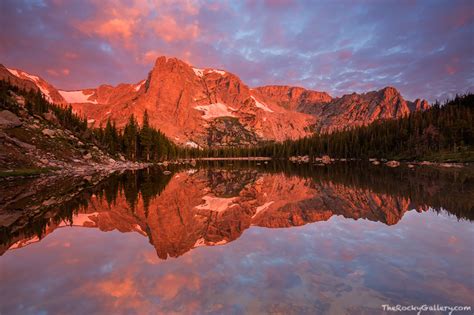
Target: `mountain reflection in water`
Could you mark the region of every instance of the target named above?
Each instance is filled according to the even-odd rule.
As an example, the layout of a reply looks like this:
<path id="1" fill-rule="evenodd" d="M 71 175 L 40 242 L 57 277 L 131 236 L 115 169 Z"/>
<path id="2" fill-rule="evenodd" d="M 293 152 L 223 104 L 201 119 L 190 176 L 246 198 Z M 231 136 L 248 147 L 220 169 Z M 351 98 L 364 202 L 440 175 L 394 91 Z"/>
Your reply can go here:
<path id="1" fill-rule="evenodd" d="M 168 167 L 173 173 L 167 176 L 158 168 L 113 175 L 106 179 L 99 177 L 74 177 L 57 182 L 45 177 L 0 185 L 0 314 L 267 314 L 381 314 L 383 304 L 422 305 L 470 305 L 474 292 L 472 261 L 474 256 L 473 199 L 472 169 L 440 169 L 425 167 L 414 170 L 403 167 L 394 169 L 357 163 L 319 166 L 248 162 L 219 163 L 201 163 L 195 168 Z"/>
<path id="2" fill-rule="evenodd" d="M 469 172 L 454 170 L 440 170 L 428 168 L 415 171 L 406 168 L 392 169 L 364 164 L 344 164 L 324 167 L 273 163 L 266 165 L 254 162 L 244 162 L 235 164 L 214 162 L 187 169 L 178 169 L 170 176 L 163 175 L 161 169 L 155 168 L 116 174 L 92 187 L 87 188 L 77 196 L 58 205 L 49 206 L 47 193 L 43 198 L 44 202 L 33 205 L 36 215 L 31 216 L 31 211 L 25 211 L 24 215 L 13 216 L 9 225 L 4 223 L 2 228 L 0 253 L 22 247 L 37 242 L 59 228 L 71 226 L 97 229 L 107 231 L 133 232 L 147 237 L 161 259 L 180 256 L 196 247 L 222 245 L 237 239 L 251 226 L 271 228 L 280 228 L 304 225 L 311 222 L 326 221 L 335 215 L 350 219 L 364 219 L 391 225 L 397 224 L 408 211 L 447 211 L 460 219 L 472 221 L 473 217 L 473 183 Z M 25 206 L 21 199 L 3 209 L 4 214 L 15 212 L 15 207 Z"/>

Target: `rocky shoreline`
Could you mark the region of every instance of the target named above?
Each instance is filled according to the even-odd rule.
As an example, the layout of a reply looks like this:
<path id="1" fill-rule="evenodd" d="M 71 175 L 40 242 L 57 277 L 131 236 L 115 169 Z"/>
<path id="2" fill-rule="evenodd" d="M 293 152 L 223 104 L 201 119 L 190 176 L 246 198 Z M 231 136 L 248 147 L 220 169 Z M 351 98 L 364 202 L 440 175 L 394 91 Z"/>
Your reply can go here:
<path id="1" fill-rule="evenodd" d="M 153 164 L 147 163 L 125 162 L 119 162 L 121 163 L 109 164 L 100 164 L 77 166 L 69 167 L 58 169 L 41 168 L 39 169 L 20 169 L 20 174 L 17 174 L 19 170 L 13 169 L 2 170 L 1 172 L 3 176 L 0 177 L 0 181 L 18 180 L 20 179 L 36 177 L 67 177 L 71 176 L 76 177 L 92 176 L 97 174 L 106 175 L 116 172 L 121 172 L 129 170 L 136 170 L 146 168 Z M 8 176 L 8 173 L 12 173 L 12 176 Z"/>
<path id="2" fill-rule="evenodd" d="M 269 161 L 273 159 L 270 157 L 209 157 L 207 158 L 196 158 L 196 160 L 207 161 L 229 161 L 238 160 L 257 161 Z"/>
<path id="3" fill-rule="evenodd" d="M 95 174 L 108 174 L 118 171 L 141 169 L 149 166 L 152 164 L 127 161 L 122 155 L 114 157 L 105 152 L 95 144 L 88 141 L 86 136 L 70 130 L 61 128 L 58 123 L 58 119 L 53 112 L 47 112 L 42 116 L 30 114 L 25 108 L 26 101 L 22 97 L 14 95 L 18 104 L 17 113 L 6 110 L 0 111 L 0 145 L 3 149 L 0 153 L 0 181 L 13 180 L 29 177 L 41 177 L 52 176 L 63 177 L 72 176 L 76 177 L 83 176 L 91 176 Z"/>
<path id="4" fill-rule="evenodd" d="M 322 166 L 336 162 L 362 161 L 366 161 L 374 165 L 383 165 L 394 168 L 403 165 L 405 165 L 410 168 L 414 168 L 416 166 L 428 166 L 446 168 L 460 168 L 471 165 L 469 163 L 451 162 L 441 162 L 419 161 L 403 161 L 371 158 L 367 159 L 353 158 L 332 158 L 326 155 L 320 157 L 313 157 L 312 159 L 308 156 L 293 156 L 287 159 L 291 162 L 299 164 L 310 163 Z"/>
<path id="5" fill-rule="evenodd" d="M 150 167 L 153 163 L 146 163 L 126 161 L 118 161 L 108 164 L 99 164 L 95 163 L 88 165 L 75 166 L 70 168 L 65 168 L 58 170 L 54 171 L 53 174 L 62 175 L 70 175 L 79 176 L 90 175 L 98 173 L 103 173 L 108 174 L 119 171 L 136 170 L 145 168 Z"/>

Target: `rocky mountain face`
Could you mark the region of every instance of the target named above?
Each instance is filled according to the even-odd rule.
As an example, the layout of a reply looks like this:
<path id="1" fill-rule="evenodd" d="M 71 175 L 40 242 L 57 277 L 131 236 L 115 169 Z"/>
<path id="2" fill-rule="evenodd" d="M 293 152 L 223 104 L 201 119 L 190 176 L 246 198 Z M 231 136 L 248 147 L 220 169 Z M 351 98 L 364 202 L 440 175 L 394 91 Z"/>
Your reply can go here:
<path id="1" fill-rule="evenodd" d="M 74 91 L 64 91 L 56 89 L 40 78 L 21 71 L 0 67 L 0 78 L 8 80 L 25 88 L 32 88 L 41 90 L 47 99 L 58 104 L 71 104 L 75 111 L 87 117 L 90 125 L 98 127 L 105 124 L 109 118 L 116 121 L 118 127 L 125 125 L 130 115 L 135 115 L 140 121 L 144 111 L 148 111 L 151 124 L 160 129 L 176 143 L 193 147 L 241 145 L 256 144 L 262 141 L 275 140 L 296 139 L 317 132 L 330 132 L 344 128 L 367 124 L 375 120 L 400 117 L 412 111 L 425 109 L 430 105 L 424 100 L 406 101 L 394 87 L 387 87 L 381 90 L 360 94 L 355 93 L 335 98 L 326 93 L 287 86 L 267 86 L 251 89 L 235 75 L 226 71 L 213 69 L 199 69 L 175 58 L 159 57 L 147 78 L 135 84 L 120 84 L 116 86 L 102 85 L 97 88 Z"/>
<path id="2" fill-rule="evenodd" d="M 63 105 L 67 103 L 56 88 L 38 76 L 32 75 L 23 71 L 14 69 L 9 69 L 0 64 L 0 80 L 8 81 L 12 84 L 24 89 L 28 90 L 41 91 L 45 98 L 52 103 Z"/>
<path id="3" fill-rule="evenodd" d="M 332 97 L 328 93 L 309 90 L 299 87 L 283 86 L 265 86 L 261 87 L 258 87 L 252 90 L 252 94 L 262 100 L 267 104 L 272 104 L 276 106 L 282 107 L 292 111 L 313 114 L 319 106 L 332 101 Z"/>
<path id="4" fill-rule="evenodd" d="M 429 106 L 426 100 L 422 101 L 418 100 L 414 103 L 405 101 L 397 89 L 391 87 L 387 87 L 377 91 L 370 92 L 363 94 L 358 94 L 354 93 L 337 98 L 315 109 L 314 114 L 321 119 L 318 125 L 317 131 L 330 132 L 347 127 L 365 125 L 379 119 L 388 119 L 401 117 L 408 114 L 412 111 L 425 109 Z"/>

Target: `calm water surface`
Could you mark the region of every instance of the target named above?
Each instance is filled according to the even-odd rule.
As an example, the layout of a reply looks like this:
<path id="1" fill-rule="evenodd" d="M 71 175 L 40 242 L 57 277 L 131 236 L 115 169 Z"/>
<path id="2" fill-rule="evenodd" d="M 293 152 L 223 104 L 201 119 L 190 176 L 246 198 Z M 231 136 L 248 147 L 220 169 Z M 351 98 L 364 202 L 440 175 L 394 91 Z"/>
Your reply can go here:
<path id="1" fill-rule="evenodd" d="M 51 197 L 59 188 L 46 190 L 41 197 L 29 202 L 4 197 L 0 218 L 2 223 L 0 255 L 0 314 L 154 314 L 158 313 L 211 314 L 382 314 L 382 304 L 416 304 L 473 305 L 474 289 L 474 273 L 473 180 L 470 171 L 373 167 L 366 165 L 301 166 L 251 163 L 240 165 L 226 163 L 187 169 L 177 169 L 167 177 L 159 168 L 114 175 L 96 184 L 69 188 L 71 198 L 52 204 L 58 197 Z M 36 182 L 24 182 L 25 188 Z"/>

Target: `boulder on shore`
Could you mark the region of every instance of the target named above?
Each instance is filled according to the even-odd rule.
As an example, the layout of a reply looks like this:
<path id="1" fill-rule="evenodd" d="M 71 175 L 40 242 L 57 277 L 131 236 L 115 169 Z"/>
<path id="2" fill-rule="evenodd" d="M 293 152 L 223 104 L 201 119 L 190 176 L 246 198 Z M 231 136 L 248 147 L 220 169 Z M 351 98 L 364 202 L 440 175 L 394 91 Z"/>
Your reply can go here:
<path id="1" fill-rule="evenodd" d="M 0 128 L 12 128 L 17 127 L 22 125 L 22 123 L 18 117 L 13 113 L 7 110 L 2 110 L 4 111 L 0 111 Z"/>
<path id="2" fill-rule="evenodd" d="M 398 167 L 400 164 L 400 162 L 393 160 L 389 161 L 385 164 L 388 166 L 394 168 L 394 167 Z"/>
<path id="3" fill-rule="evenodd" d="M 49 111 L 43 114 L 45 119 L 53 123 L 58 123 L 58 120 L 56 116 L 53 112 Z"/>
<path id="4" fill-rule="evenodd" d="M 330 164 L 331 162 L 331 158 L 327 155 L 323 155 L 325 156 L 322 156 L 321 160 L 323 164 Z"/>
<path id="5" fill-rule="evenodd" d="M 43 134 L 48 136 L 50 137 L 54 137 L 56 133 L 54 130 L 48 129 L 43 129 L 42 132 Z"/>
<path id="6" fill-rule="evenodd" d="M 289 157 L 289 160 L 294 163 L 307 163 L 311 160 L 310 159 L 308 155 L 304 156 L 293 156 Z"/>

